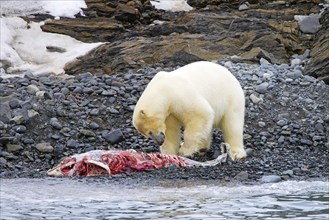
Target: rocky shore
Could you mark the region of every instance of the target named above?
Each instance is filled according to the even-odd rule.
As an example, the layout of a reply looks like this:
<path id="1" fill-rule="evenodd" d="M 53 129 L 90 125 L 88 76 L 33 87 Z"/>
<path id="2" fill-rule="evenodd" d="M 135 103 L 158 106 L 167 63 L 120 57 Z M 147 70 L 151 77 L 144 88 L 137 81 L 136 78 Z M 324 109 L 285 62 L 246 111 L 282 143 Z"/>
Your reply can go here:
<path id="1" fill-rule="evenodd" d="M 171 71 L 179 66 L 158 65 L 137 70 L 126 70 L 110 75 L 87 72 L 72 76 L 65 75 L 55 76 L 50 74 L 39 76 L 28 74 L 22 78 L 0 78 L 0 178 L 31 177 L 46 177 L 46 170 L 57 164 L 62 157 L 95 149 L 134 149 L 145 152 L 154 152 L 160 150 L 155 143 L 137 134 L 131 123 L 132 112 L 135 104 L 144 88 L 155 73 L 161 70 Z M 146 172 L 121 175 L 111 179 L 132 179 L 159 180 L 174 179 L 179 180 L 204 179 L 220 181 L 265 182 L 272 182 L 290 179 L 298 180 L 319 179 L 329 180 L 329 162 L 328 158 L 329 148 L 329 105 L 328 101 L 329 87 L 322 81 L 302 74 L 307 59 L 297 55 L 289 64 L 272 65 L 265 59 L 260 59 L 260 64 L 247 64 L 224 61 L 218 62 L 231 70 L 241 83 L 246 95 L 245 143 L 249 156 L 242 161 L 234 162 L 230 161 L 222 165 L 204 168 L 197 167 L 183 168 L 172 167 Z M 215 131 L 211 150 L 203 155 L 194 158 L 200 160 L 209 160 L 218 155 L 218 147 L 223 140 L 220 131 Z"/>

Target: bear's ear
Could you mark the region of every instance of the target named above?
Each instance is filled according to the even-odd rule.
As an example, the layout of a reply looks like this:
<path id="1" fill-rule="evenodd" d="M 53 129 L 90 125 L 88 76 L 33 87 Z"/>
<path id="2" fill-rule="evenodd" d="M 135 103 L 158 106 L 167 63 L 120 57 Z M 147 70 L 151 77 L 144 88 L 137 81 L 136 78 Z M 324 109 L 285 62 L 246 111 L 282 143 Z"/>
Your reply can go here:
<path id="1" fill-rule="evenodd" d="M 140 110 L 140 112 L 139 112 L 141 117 L 144 118 L 146 117 L 146 115 L 144 111 L 145 110 Z"/>

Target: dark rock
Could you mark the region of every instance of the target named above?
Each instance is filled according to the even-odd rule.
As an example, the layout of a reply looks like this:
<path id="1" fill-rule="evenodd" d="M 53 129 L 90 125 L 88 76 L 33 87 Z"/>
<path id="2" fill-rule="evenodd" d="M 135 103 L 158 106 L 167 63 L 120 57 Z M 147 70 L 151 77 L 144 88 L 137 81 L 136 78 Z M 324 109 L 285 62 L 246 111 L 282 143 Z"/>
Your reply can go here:
<path id="1" fill-rule="evenodd" d="M 33 139 L 29 138 L 22 138 L 22 142 L 25 144 L 34 144 L 35 142 Z"/>
<path id="2" fill-rule="evenodd" d="M 70 148 L 76 148 L 78 146 L 78 142 L 75 140 L 71 139 L 67 141 L 66 146 Z"/>
<path id="3" fill-rule="evenodd" d="M 17 126 L 16 126 L 14 130 L 18 133 L 22 134 L 26 132 L 27 128 L 25 126 L 21 125 Z"/>
<path id="4" fill-rule="evenodd" d="M 123 134 L 121 130 L 119 129 L 115 129 L 117 130 L 114 130 L 110 132 L 103 132 L 102 136 L 106 139 L 105 140 L 112 144 L 116 144 L 122 141 L 123 139 Z"/>
<path id="5" fill-rule="evenodd" d="M 0 135 L 0 144 L 5 145 L 8 143 L 14 142 L 12 141 L 16 138 L 9 136 L 3 136 L 1 137 Z"/>

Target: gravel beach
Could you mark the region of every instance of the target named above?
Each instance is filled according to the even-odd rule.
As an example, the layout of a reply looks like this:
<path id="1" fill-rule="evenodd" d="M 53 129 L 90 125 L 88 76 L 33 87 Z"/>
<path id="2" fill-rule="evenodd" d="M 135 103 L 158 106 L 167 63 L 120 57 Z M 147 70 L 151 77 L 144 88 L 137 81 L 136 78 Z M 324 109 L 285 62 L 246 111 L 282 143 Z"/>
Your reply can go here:
<path id="1" fill-rule="evenodd" d="M 170 71 L 179 67 L 166 67 L 160 64 L 157 66 L 136 70 L 127 70 L 111 75 L 98 74 L 97 72 L 88 72 L 74 76 L 62 75 L 39 75 L 27 74 L 22 78 L 0 78 L 0 178 L 14 178 L 19 177 L 42 178 L 46 176 L 46 171 L 59 163 L 62 157 L 95 149 L 134 149 L 145 152 L 159 152 L 159 146 L 137 133 L 131 122 L 134 106 L 150 79 L 160 70 Z M 194 180 L 239 181 L 247 183 L 264 182 L 276 182 L 290 179 L 299 180 L 319 179 L 328 181 L 329 171 L 329 104 L 328 100 L 329 88 L 324 82 L 303 74 L 303 64 L 307 61 L 303 56 L 293 58 L 290 64 L 273 65 L 261 58 L 260 65 L 236 63 L 222 61 L 218 62 L 230 69 L 240 82 L 245 92 L 246 106 L 244 142 L 249 156 L 244 160 L 235 162 L 229 161 L 224 164 L 213 167 L 169 167 L 145 172 L 126 174 L 107 179 L 112 179 L 178 180 Z M 195 156 L 197 160 L 211 160 L 220 153 L 218 149 L 223 139 L 220 131 L 214 131 L 212 148 L 203 155 Z"/>

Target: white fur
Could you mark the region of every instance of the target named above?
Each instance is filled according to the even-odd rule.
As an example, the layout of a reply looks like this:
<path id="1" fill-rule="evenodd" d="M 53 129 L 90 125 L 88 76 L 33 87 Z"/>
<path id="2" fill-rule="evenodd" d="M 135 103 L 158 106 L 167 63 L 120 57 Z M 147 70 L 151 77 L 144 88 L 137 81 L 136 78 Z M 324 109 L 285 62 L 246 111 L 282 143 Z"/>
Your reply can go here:
<path id="1" fill-rule="evenodd" d="M 246 153 L 243 147 L 243 134 L 244 118 L 245 100 L 243 91 L 237 79 L 224 67 L 214 63 L 204 61 L 200 61 L 185 66 L 171 72 L 160 72 L 156 74 L 147 87 L 137 103 L 135 109 L 133 119 L 134 124 L 143 122 L 143 118 L 139 117 L 138 112 L 141 110 L 146 111 L 147 115 L 157 117 L 165 126 L 160 125 L 153 128 L 147 128 L 156 132 L 161 131 L 165 133 L 165 141 L 161 148 L 161 153 L 174 154 L 179 154 L 188 156 L 198 151 L 203 148 L 209 148 L 211 143 L 212 128 L 220 128 L 223 132 L 225 141 L 231 146 L 230 151 L 230 155 L 232 159 L 239 159 L 245 157 Z M 184 126 L 184 142 L 180 147 L 180 127 Z"/>

